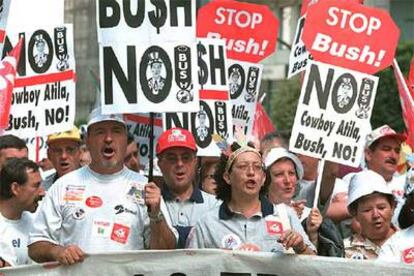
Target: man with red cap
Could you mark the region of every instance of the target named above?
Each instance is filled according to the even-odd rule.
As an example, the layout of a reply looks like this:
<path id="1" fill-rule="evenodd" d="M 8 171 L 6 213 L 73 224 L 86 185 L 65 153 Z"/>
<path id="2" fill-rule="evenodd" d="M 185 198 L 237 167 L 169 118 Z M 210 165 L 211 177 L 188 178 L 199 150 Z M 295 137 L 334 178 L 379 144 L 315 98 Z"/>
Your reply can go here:
<path id="1" fill-rule="evenodd" d="M 195 224 L 202 214 L 219 204 L 215 197 L 199 189 L 196 185 L 197 155 L 196 157 L 197 148 L 194 137 L 189 131 L 179 128 L 173 128 L 162 133 L 158 140 L 156 148 L 156 152 L 158 159 L 158 165 L 162 173 L 164 182 L 162 190 L 162 194 L 171 218 L 173 226 L 179 231 L 179 239 L 178 248 L 184 248 L 188 234 L 190 230 Z"/>

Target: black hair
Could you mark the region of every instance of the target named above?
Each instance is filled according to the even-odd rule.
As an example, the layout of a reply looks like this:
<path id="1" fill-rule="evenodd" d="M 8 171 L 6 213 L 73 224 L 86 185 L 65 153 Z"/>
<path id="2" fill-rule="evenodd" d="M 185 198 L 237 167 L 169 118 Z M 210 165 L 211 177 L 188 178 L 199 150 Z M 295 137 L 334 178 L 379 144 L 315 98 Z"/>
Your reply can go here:
<path id="1" fill-rule="evenodd" d="M 25 141 L 16 136 L 10 134 L 6 135 L 0 136 L 0 150 L 5 149 L 11 148 L 20 149 L 27 149 L 27 147 Z"/>
<path id="2" fill-rule="evenodd" d="M 0 198 L 4 199 L 8 199 L 13 197 L 12 193 L 11 188 L 12 183 L 16 182 L 20 185 L 24 185 L 28 179 L 27 170 L 31 170 L 35 172 L 39 172 L 39 166 L 34 162 L 26 158 L 9 158 L 4 164 L 0 172 Z"/>

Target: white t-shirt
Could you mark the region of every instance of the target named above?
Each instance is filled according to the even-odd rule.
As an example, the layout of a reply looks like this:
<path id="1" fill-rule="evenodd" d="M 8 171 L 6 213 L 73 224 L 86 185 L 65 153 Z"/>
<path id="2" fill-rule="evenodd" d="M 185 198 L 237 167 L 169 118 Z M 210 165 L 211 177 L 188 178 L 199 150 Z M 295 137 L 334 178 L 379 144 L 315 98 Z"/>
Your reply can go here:
<path id="1" fill-rule="evenodd" d="M 40 211 L 35 221 L 33 231 L 30 235 L 29 244 L 41 241 L 47 241 L 65 246 L 71 244 L 77 245 L 83 250 L 88 253 L 127 250 L 135 250 L 149 248 L 150 235 L 149 220 L 146 207 L 143 202 L 142 186 L 147 183 L 147 178 L 124 167 L 121 171 L 110 175 L 102 175 L 94 172 L 87 166 L 60 177 L 52 186 L 43 200 Z M 178 235 L 177 231 L 171 227 L 171 221 L 164 202 L 161 198 L 161 210 L 167 222 L 177 239 Z"/>
<path id="2" fill-rule="evenodd" d="M 28 255 L 28 251 L 27 248 L 29 232 L 33 224 L 33 214 L 27 212 L 23 212 L 21 218 L 18 220 L 10 220 L 4 217 L 0 213 L 0 257 L 2 258 L 12 266 L 22 265 L 29 264 L 32 262 Z"/>
<path id="3" fill-rule="evenodd" d="M 384 262 L 400 262 L 408 264 L 414 264 L 414 224 L 408 228 L 404 229 L 397 232 L 388 239 L 381 248 L 379 255 L 377 260 Z"/>

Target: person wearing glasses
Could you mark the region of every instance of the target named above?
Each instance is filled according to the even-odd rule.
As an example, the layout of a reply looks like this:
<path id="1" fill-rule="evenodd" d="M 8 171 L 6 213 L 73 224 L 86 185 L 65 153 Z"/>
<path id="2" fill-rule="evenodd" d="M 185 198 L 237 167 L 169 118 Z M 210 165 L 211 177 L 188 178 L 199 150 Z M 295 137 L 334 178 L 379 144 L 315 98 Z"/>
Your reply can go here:
<path id="1" fill-rule="evenodd" d="M 163 177 L 162 194 L 171 218 L 173 226 L 178 230 L 179 236 L 178 248 L 183 248 L 186 243 L 187 236 L 190 231 L 202 214 L 219 204 L 214 196 L 200 190 L 196 184 L 197 156 L 197 148 L 195 140 L 192 134 L 187 130 L 179 128 L 172 128 L 162 133 L 158 140 L 156 148 L 156 152 L 158 159 L 158 165 L 161 171 Z"/>
<path id="2" fill-rule="evenodd" d="M 50 188 L 57 179 L 66 174 L 80 168 L 80 161 L 81 151 L 80 153 L 81 138 L 80 133 L 77 127 L 73 127 L 71 130 L 63 132 L 53 134 L 48 136 L 47 143 L 48 146 L 47 153 L 48 158 L 51 162 L 55 168 L 56 172 L 47 176 L 42 183 L 42 185 L 46 191 Z"/>
<path id="3" fill-rule="evenodd" d="M 262 155 L 254 148 L 250 146 L 243 146 L 233 143 L 229 155 L 222 153 L 215 175 L 217 186 L 217 197 L 224 201 L 221 205 L 211 210 L 202 217 L 189 235 L 187 248 L 217 248 L 231 250 L 260 251 L 282 254 L 293 249 L 293 253 L 314 255 L 316 251 L 303 229 L 293 209 L 285 204 L 273 205 L 265 196 L 266 189 L 265 182 L 265 169 L 262 159 Z"/>

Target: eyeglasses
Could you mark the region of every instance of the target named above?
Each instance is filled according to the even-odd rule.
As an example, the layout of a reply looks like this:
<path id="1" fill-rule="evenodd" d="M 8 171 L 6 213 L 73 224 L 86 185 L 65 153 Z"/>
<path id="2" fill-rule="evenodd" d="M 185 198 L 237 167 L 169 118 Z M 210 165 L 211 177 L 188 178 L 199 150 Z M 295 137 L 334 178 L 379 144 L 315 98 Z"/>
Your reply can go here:
<path id="1" fill-rule="evenodd" d="M 168 163 L 173 164 L 178 163 L 180 159 L 183 163 L 189 163 L 193 161 L 195 157 L 193 154 L 186 154 L 178 155 L 172 154 L 168 154 L 162 157 L 162 159 L 166 160 Z"/>
<path id="2" fill-rule="evenodd" d="M 237 163 L 233 165 L 233 169 L 234 168 L 240 171 L 247 172 L 251 170 L 255 173 L 259 172 L 263 172 L 265 169 L 264 164 L 262 163 Z"/>
<path id="3" fill-rule="evenodd" d="M 65 152 L 70 155 L 72 155 L 76 153 L 79 149 L 79 147 L 67 147 L 63 148 L 57 147 L 49 147 L 50 151 L 55 154 L 62 155 L 64 151 Z"/>
<path id="4" fill-rule="evenodd" d="M 207 179 L 214 179 L 214 174 L 208 174 L 204 177 Z"/>

